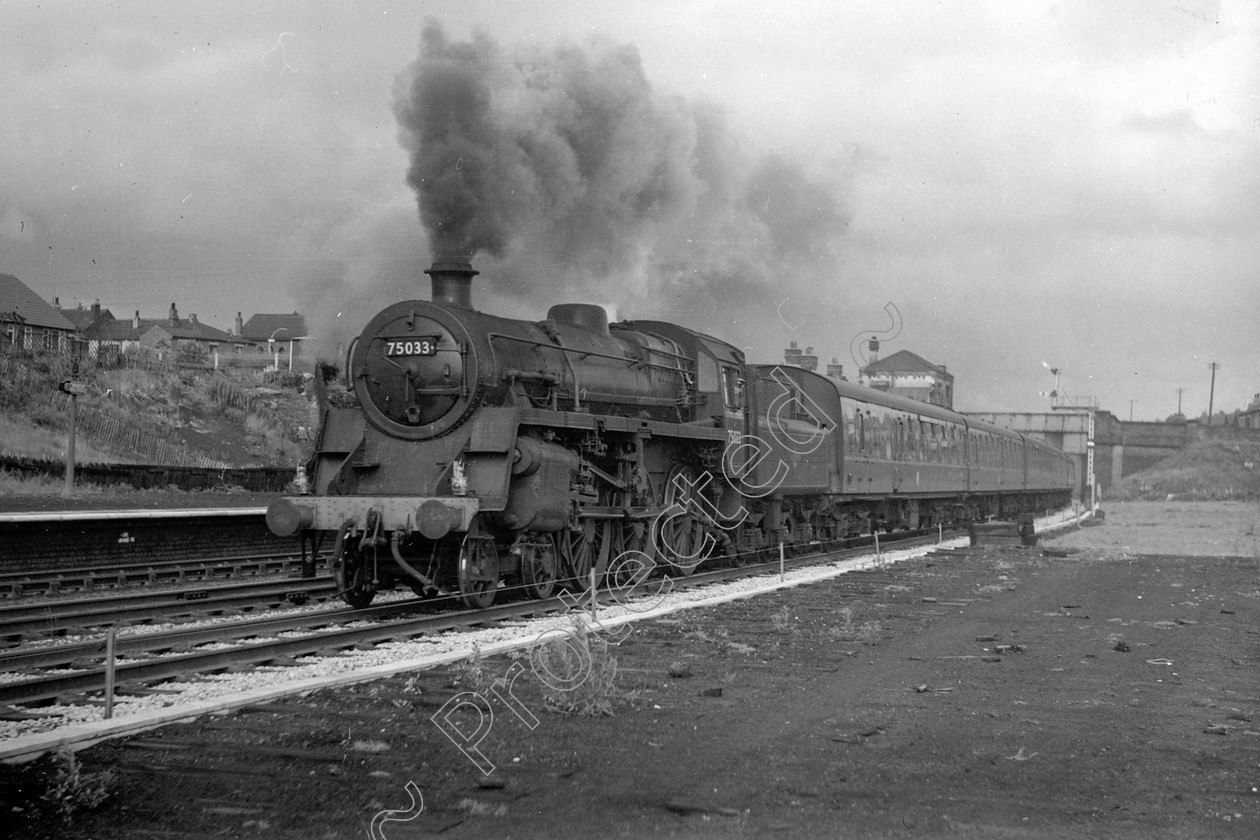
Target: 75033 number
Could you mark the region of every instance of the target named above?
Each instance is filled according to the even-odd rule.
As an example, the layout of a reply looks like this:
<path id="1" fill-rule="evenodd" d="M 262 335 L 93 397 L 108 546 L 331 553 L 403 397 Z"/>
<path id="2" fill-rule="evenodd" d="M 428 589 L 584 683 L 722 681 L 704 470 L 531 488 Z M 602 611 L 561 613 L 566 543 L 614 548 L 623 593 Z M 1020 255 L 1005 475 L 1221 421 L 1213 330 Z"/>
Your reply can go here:
<path id="1" fill-rule="evenodd" d="M 422 338 L 420 339 L 398 340 L 386 340 L 385 345 L 385 356 L 413 356 L 418 355 L 422 356 L 435 355 L 437 350 L 437 338 Z"/>

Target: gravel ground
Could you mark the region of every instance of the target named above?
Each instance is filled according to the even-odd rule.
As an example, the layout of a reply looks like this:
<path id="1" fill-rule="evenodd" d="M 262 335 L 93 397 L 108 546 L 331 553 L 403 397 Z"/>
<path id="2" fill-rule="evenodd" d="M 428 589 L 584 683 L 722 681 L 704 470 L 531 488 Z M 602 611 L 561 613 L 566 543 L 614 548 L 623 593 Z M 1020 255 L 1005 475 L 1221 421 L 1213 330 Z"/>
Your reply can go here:
<path id="1" fill-rule="evenodd" d="M 1055 545 L 1151 555 L 1260 557 L 1260 501 L 1179 502 L 1135 502 L 1109 502 L 1105 508 L 1104 527 L 1088 528 L 1056 538 Z"/>
<path id="2" fill-rule="evenodd" d="M 616 675 L 599 692 L 601 670 L 573 692 L 545 692 L 533 659 L 492 656 L 450 671 L 409 674 L 265 704 L 82 750 L 83 772 L 114 771 L 118 790 L 105 806 L 55 830 L 62 837 L 367 837 L 375 815 L 388 837 L 647 837 L 1255 837 L 1260 819 L 1260 568 L 1254 535 L 1257 505 L 1133 503 L 1108 506 L 1106 521 L 1049 543 L 1047 549 L 991 548 L 944 554 L 640 622 L 612 647 L 586 640 L 597 664 L 616 659 Z M 489 728 L 476 747 L 494 771 L 488 778 L 431 720 L 444 707 L 457 733 Z M 492 721 L 449 703 L 462 690 L 491 699 Z M 494 696 L 493 682 L 517 672 L 506 703 Z M 612 714 L 560 714 L 581 699 Z M 412 791 L 423 795 L 423 811 L 404 822 Z"/>

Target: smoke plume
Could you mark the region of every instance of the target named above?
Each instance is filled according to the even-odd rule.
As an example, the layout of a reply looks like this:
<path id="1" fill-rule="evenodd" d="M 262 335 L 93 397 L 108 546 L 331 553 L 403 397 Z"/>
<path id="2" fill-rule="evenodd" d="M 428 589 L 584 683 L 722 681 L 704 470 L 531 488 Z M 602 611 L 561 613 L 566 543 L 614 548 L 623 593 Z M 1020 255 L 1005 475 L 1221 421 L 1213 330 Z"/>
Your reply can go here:
<path id="1" fill-rule="evenodd" d="M 395 103 L 401 142 L 411 157 L 407 180 L 417 194 L 420 216 L 433 253 L 473 255 L 494 298 L 551 304 L 569 295 L 616 305 L 623 315 L 670 318 L 717 331 L 792 292 L 804 295 L 838 274 L 840 242 L 849 217 L 837 174 L 819 174 L 783 155 L 755 157 L 716 106 L 660 92 L 651 84 L 634 47 L 601 42 L 507 49 L 480 32 L 466 42 L 452 41 L 437 23 L 429 22 L 422 33 L 419 58 L 396 80 Z"/>

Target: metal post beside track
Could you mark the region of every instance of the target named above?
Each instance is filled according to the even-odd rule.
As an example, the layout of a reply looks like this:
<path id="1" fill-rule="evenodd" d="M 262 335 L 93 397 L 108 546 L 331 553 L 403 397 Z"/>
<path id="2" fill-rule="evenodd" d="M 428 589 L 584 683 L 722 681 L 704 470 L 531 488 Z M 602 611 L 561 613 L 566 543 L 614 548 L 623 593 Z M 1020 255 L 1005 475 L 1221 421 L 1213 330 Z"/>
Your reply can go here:
<path id="1" fill-rule="evenodd" d="M 597 624 L 596 577 L 596 571 L 593 564 L 589 574 L 590 594 L 590 604 L 592 624 Z"/>
<path id="2" fill-rule="evenodd" d="M 116 627 L 111 626 L 108 631 L 106 645 L 105 668 L 105 711 L 104 715 L 106 719 L 111 719 L 113 714 L 115 680 L 115 660 L 116 638 L 117 631 Z"/>

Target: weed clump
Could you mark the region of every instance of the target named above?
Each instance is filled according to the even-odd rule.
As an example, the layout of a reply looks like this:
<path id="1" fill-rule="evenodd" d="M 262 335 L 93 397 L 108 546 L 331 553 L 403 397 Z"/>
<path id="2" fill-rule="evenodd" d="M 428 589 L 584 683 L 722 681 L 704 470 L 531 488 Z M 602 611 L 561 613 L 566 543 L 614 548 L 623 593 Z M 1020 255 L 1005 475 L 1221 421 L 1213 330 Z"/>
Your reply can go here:
<path id="1" fill-rule="evenodd" d="M 530 652 L 531 663 L 543 684 L 542 694 L 544 705 L 551 712 L 564 715 L 591 716 L 610 716 L 614 714 L 614 703 L 628 695 L 617 687 L 618 666 L 607 642 L 588 631 L 586 625 L 578 619 L 570 633 L 534 647 Z"/>
<path id="2" fill-rule="evenodd" d="M 869 645 L 875 645 L 880 639 L 882 635 L 882 626 L 878 620 L 865 621 L 859 624 L 855 621 L 855 613 L 853 607 L 847 606 L 837 611 L 842 623 L 838 626 L 829 628 L 828 633 L 832 640 L 846 642 L 858 642 Z"/>
<path id="3" fill-rule="evenodd" d="M 492 690 L 495 678 L 486 666 L 485 661 L 478 644 L 474 644 L 470 658 L 456 664 L 456 680 L 460 687 L 464 688 L 484 697 L 488 696 Z"/>

